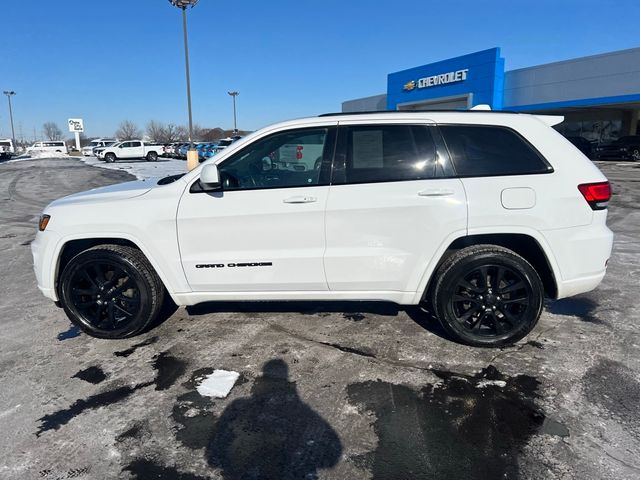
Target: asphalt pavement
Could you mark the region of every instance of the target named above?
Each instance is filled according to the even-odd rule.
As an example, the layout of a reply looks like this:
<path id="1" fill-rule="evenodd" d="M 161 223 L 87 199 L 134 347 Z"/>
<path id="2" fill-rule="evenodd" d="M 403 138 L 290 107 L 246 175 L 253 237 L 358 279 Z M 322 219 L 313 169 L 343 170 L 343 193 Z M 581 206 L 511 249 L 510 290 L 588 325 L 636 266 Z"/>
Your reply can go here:
<path id="1" fill-rule="evenodd" d="M 516 346 L 501 349 L 478 349 L 455 344 L 420 310 L 387 303 L 355 302 L 214 303 L 176 311 L 165 321 L 140 337 L 117 341 L 97 340 L 77 331 L 58 308 L 40 294 L 35 284 L 29 242 L 34 238 L 38 214 L 49 201 L 69 193 L 132 179 L 126 172 L 91 167 L 71 158 L 0 164 L 0 479 L 204 479 L 267 478 L 378 479 L 524 478 L 539 479 L 632 479 L 640 477 L 640 308 L 640 168 L 632 164 L 598 163 L 614 185 L 609 224 L 617 235 L 605 282 L 595 291 L 566 300 L 549 302 L 536 329 Z M 197 382 L 217 368 L 241 373 L 227 399 L 203 397 L 196 391 Z"/>

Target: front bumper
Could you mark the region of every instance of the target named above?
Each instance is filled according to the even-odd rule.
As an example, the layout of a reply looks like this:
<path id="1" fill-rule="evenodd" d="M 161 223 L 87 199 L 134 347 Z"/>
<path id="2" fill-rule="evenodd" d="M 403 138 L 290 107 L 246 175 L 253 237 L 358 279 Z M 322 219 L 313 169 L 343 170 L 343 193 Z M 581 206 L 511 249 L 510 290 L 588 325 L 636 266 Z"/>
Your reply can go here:
<path id="1" fill-rule="evenodd" d="M 46 230 L 43 232 L 38 232 L 35 239 L 31 244 L 31 248 L 33 259 L 33 265 L 38 287 L 44 296 L 54 301 L 58 300 L 55 282 L 55 277 L 57 266 L 56 258 L 56 253 L 60 237 L 53 231 Z"/>

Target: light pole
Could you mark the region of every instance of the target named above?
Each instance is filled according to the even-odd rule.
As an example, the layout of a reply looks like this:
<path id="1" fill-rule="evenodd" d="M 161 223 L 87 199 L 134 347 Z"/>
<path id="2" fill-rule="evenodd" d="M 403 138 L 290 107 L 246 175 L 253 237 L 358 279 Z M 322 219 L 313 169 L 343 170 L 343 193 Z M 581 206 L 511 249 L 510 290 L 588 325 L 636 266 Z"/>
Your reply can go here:
<path id="1" fill-rule="evenodd" d="M 14 149 L 14 153 L 17 153 L 17 148 L 15 136 L 13 118 L 12 111 L 11 96 L 13 96 L 17 93 L 14 91 L 4 91 L 3 93 L 7 96 L 8 100 L 9 107 L 10 119 L 12 135 L 12 140 Z"/>
<path id="2" fill-rule="evenodd" d="M 233 108 L 234 128 L 234 135 L 238 134 L 237 124 L 236 107 L 236 98 L 239 94 L 239 92 L 237 91 L 231 91 L 227 93 L 233 98 Z"/>
<path id="3" fill-rule="evenodd" d="M 194 169 L 198 164 L 198 154 L 193 143 L 193 131 L 192 114 L 191 99 L 190 80 L 189 57 L 188 44 L 186 7 L 193 7 L 197 4 L 198 0 L 169 0 L 170 3 L 178 8 L 182 9 L 183 26 L 185 57 L 188 111 L 189 123 L 189 139 L 190 145 L 187 154 L 187 169 L 190 170 Z"/>

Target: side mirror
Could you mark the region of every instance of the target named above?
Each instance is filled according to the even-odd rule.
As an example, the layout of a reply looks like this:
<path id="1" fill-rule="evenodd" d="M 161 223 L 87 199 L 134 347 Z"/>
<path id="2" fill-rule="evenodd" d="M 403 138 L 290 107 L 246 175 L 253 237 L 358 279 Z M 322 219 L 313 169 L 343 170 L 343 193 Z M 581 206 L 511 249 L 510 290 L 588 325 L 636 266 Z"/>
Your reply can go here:
<path id="1" fill-rule="evenodd" d="M 220 179 L 219 171 L 217 165 L 213 164 L 206 164 L 202 169 L 200 176 L 200 183 L 204 191 L 211 191 L 220 190 L 222 187 Z"/>

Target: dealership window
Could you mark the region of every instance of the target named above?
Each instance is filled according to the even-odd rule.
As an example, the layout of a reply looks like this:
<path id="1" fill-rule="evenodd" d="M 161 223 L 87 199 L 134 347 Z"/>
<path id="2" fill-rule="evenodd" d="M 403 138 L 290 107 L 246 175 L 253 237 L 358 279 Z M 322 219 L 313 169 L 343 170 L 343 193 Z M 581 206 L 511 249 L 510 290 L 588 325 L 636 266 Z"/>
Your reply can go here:
<path id="1" fill-rule="evenodd" d="M 329 183 L 321 176 L 322 170 L 328 170 L 330 163 L 330 154 L 325 153 L 325 148 L 334 145 L 328 138 L 331 130 L 325 128 L 294 130 L 278 133 L 257 141 L 222 163 L 220 167 L 221 178 L 225 190 L 238 190 L 314 186 Z M 328 158 L 328 162 L 323 162 L 324 157 Z"/>
<path id="2" fill-rule="evenodd" d="M 345 179 L 346 183 L 365 183 L 416 180 L 435 177 L 435 146 L 428 127 L 412 125 L 379 125 L 377 126 L 355 126 L 347 128 L 347 149 Z"/>
<path id="3" fill-rule="evenodd" d="M 546 173 L 553 170 L 534 149 L 530 144 L 514 131 L 505 127 L 448 125 L 439 127 L 451 154 L 457 176 L 483 176 Z"/>

